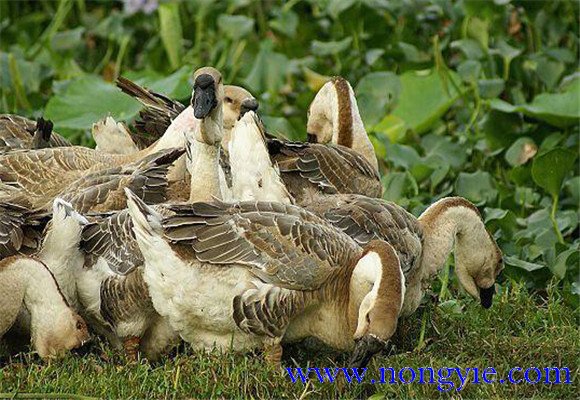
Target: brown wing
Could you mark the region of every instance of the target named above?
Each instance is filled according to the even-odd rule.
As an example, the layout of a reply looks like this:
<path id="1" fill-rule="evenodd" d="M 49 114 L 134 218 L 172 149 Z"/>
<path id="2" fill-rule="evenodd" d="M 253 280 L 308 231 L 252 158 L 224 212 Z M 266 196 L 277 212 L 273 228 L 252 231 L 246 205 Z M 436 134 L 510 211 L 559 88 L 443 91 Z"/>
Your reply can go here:
<path id="1" fill-rule="evenodd" d="M 184 153 L 185 149 L 168 149 L 153 154 L 138 162 L 121 166 L 92 171 L 84 174 L 61 191 L 61 197 L 72 204 L 79 212 L 85 212 L 92 211 L 103 212 L 121 209 L 126 207 L 126 197 L 124 193 L 124 188 L 129 188 L 148 204 L 155 204 L 166 201 L 168 184 L 166 177 L 171 164 Z"/>
<path id="2" fill-rule="evenodd" d="M 32 253 L 38 249 L 42 240 L 42 234 L 47 223 L 50 217 L 48 213 L 30 210 L 30 204 L 23 198 L 19 197 L 15 197 L 10 199 L 3 199 L 0 203 L 0 259 L 17 254 L 28 254 Z"/>
<path id="3" fill-rule="evenodd" d="M 383 240 L 391 244 L 398 254 L 403 272 L 406 276 L 416 266 L 421 256 L 423 233 L 417 218 L 398 205 L 384 200 L 357 195 L 334 195 L 322 198 L 317 203 L 309 205 L 307 209 L 324 218 L 352 238 L 363 247 L 372 240 L 377 239 Z"/>
<path id="4" fill-rule="evenodd" d="M 132 135 L 133 140 L 141 150 L 147 147 L 162 136 L 175 118 L 186 108 L 184 105 L 165 96 L 147 89 L 123 77 L 119 77 L 117 81 L 117 86 L 125 93 L 142 103 L 145 107 L 139 114 L 140 119 L 136 120 L 134 125 L 137 133 Z"/>
<path id="5" fill-rule="evenodd" d="M 100 307 L 101 314 L 105 320 L 115 327 L 121 322 L 130 320 L 134 322 L 135 316 L 143 316 L 143 324 L 148 318 L 155 313 L 152 302 L 150 298 L 148 288 L 143 279 L 142 273 L 142 269 L 136 269 L 126 276 L 112 276 L 108 278 L 101 284 L 100 293 L 101 302 Z"/>
<path id="6" fill-rule="evenodd" d="M 305 192 L 316 190 L 325 194 L 360 194 L 372 197 L 380 197 L 382 193 L 382 187 L 379 175 L 373 167 L 363 156 L 348 148 L 338 145 L 329 145 L 310 143 L 287 142 L 271 139 L 268 143 L 269 152 L 274 162 L 278 164 L 282 177 L 290 192 L 299 204 L 303 205 L 309 201 L 308 197 Z"/>
<path id="7" fill-rule="evenodd" d="M 87 256 L 87 265 L 93 265 L 100 256 L 106 260 L 111 270 L 118 275 L 127 275 L 143 264 L 144 260 L 132 229 L 133 224 L 126 209 L 97 219 L 96 221 L 86 225 L 83 229 L 81 243 L 81 248 Z"/>
<path id="8" fill-rule="evenodd" d="M 163 224 L 166 238 L 174 244 L 190 246 L 199 261 L 215 264 L 235 264 L 248 266 L 254 274 L 264 282 L 288 289 L 301 290 L 313 290 L 319 288 L 328 278 L 344 268 L 353 265 L 360 255 L 361 250 L 351 238 L 341 233 L 321 219 L 298 207 L 266 202 L 245 202 L 232 204 L 216 203 L 198 203 L 190 205 L 166 206 L 169 210 L 176 214 L 164 219 Z"/>

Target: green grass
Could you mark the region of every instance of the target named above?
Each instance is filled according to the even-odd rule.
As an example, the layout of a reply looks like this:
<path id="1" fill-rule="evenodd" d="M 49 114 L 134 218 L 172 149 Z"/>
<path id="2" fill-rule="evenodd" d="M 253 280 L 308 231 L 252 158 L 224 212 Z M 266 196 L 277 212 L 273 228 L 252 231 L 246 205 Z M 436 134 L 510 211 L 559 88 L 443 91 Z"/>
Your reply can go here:
<path id="1" fill-rule="evenodd" d="M 0 369 L 0 393 L 66 393 L 101 398 L 206 398 L 210 397 L 299 398 L 366 398 L 376 393 L 399 398 L 523 398 L 576 398 L 578 393 L 579 349 L 580 338 L 576 312 L 563 303 L 556 292 L 533 296 L 520 287 L 504 287 L 491 310 L 484 310 L 476 303 L 463 297 L 453 304 L 441 305 L 427 304 L 408 320 L 402 321 L 396 342 L 399 354 L 389 357 L 376 357 L 366 373 L 378 378 L 377 367 L 434 367 L 494 367 L 504 378 L 511 367 L 569 367 L 573 384 L 555 385 L 468 384 L 461 392 L 440 393 L 435 385 L 403 384 L 393 385 L 347 384 L 343 377 L 334 384 L 292 384 L 285 373 L 267 366 L 258 355 L 222 354 L 216 351 L 208 355 L 181 348 L 173 356 L 155 364 L 145 362 L 127 364 L 103 343 L 97 343 L 89 354 L 82 357 L 72 355 L 63 360 L 42 363 L 29 354 L 16 355 Z M 343 367 L 347 357 L 326 351 L 316 353 L 294 345 L 286 350 L 284 367 L 300 366 Z M 426 321 L 421 350 L 416 349 L 419 342 L 422 320 Z"/>

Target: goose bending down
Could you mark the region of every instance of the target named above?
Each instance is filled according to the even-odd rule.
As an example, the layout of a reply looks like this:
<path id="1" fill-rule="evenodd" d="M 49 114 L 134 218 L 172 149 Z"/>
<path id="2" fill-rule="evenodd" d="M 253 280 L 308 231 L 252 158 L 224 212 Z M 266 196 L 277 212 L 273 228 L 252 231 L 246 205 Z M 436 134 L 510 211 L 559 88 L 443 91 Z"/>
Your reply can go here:
<path id="1" fill-rule="evenodd" d="M 123 123 L 115 121 L 110 115 L 93 124 L 91 132 L 96 144 L 95 150 L 112 154 L 128 154 L 137 153 L 139 149 L 133 140 L 130 131 Z"/>
<path id="2" fill-rule="evenodd" d="M 349 237 L 314 215 L 298 207 L 276 203 L 201 203 L 167 206 L 173 215 L 165 218 L 127 191 L 129 209 L 138 243 L 145 260 L 144 278 L 148 285 L 155 309 L 195 348 L 209 349 L 214 347 L 244 351 L 262 347 L 271 361 L 280 362 L 282 342 L 299 340 L 308 336 L 315 336 L 329 345 L 342 350 L 355 350 L 351 362 L 352 367 L 363 367 L 373 354 L 381 350 L 395 330 L 404 295 L 404 279 L 397 256 L 389 244 L 379 241 L 373 242 L 364 250 Z"/>
<path id="3" fill-rule="evenodd" d="M 0 261 L 0 338 L 9 330 L 23 311 L 30 312 L 30 331 L 32 345 L 42 358 L 61 356 L 67 351 L 82 346 L 89 338 L 87 327 L 84 321 L 69 305 L 63 296 L 54 278 L 44 263 L 37 259 L 23 256 L 14 256 Z"/>
<path id="4" fill-rule="evenodd" d="M 26 118 L 16 115 L 4 114 L 0 116 L 0 154 L 14 150 L 35 149 L 50 147 L 71 146 L 70 142 L 52 130 L 53 126 L 51 121 L 40 118 L 36 121 L 32 121 Z"/>
<path id="5" fill-rule="evenodd" d="M 138 347 L 149 358 L 155 358 L 178 339 L 178 334 L 154 311 L 142 274 L 143 259 L 132 232 L 131 220 L 125 210 L 95 220 L 82 229 L 80 247 L 70 247 L 68 251 L 62 251 L 58 253 L 69 260 L 81 258 L 82 269 L 66 263 L 54 263 L 70 271 L 77 271 L 74 277 L 80 306 L 90 325 L 103 334 L 117 347 L 124 346 L 129 356 L 134 359 Z M 222 136 L 222 113 L 223 89 L 219 72 L 212 68 L 205 68 L 203 73 L 198 74 L 194 84 L 193 110 L 196 118 L 200 119 L 197 130 L 188 150 L 190 174 L 192 178 L 190 201 L 209 200 L 220 197 L 220 186 L 218 180 L 219 143 Z M 158 205 L 157 209 L 163 212 L 163 207 Z"/>
<path id="6" fill-rule="evenodd" d="M 135 127 L 138 136 L 133 136 L 133 140 L 140 146 L 160 137 L 177 117 L 183 112 L 192 113 L 192 106 L 187 107 L 179 102 L 171 99 L 163 95 L 147 89 L 123 77 L 118 77 L 117 86 L 125 93 L 142 103 L 145 108 L 140 111 L 140 119 L 135 121 Z M 247 111 L 257 111 L 259 104 L 249 91 L 241 87 L 232 85 L 224 85 L 223 118 L 223 147 L 227 148 L 231 132 L 236 121 Z"/>
<path id="7" fill-rule="evenodd" d="M 408 315 L 414 312 L 419 305 L 425 290 L 433 278 L 443 267 L 451 252 L 455 253 L 456 270 L 461 284 L 467 292 L 487 308 L 491 306 L 495 279 L 503 267 L 501 251 L 493 238 L 486 229 L 483 221 L 476 207 L 466 199 L 455 197 L 441 199 L 426 210 L 418 219 L 397 204 L 380 199 L 352 194 L 324 194 L 317 196 L 316 201 L 306 202 L 305 208 L 323 218 L 350 236 L 362 247 L 377 239 L 390 243 L 397 252 L 406 280 L 407 288 L 403 314 Z M 294 199 L 285 190 L 277 165 L 273 165 L 266 156 L 264 136 L 257 121 L 246 114 L 234 131 L 233 140 L 245 141 L 246 146 L 238 145 L 240 149 L 251 150 L 255 160 L 243 167 L 234 163 L 245 153 L 235 154 L 233 149 L 232 168 L 243 178 L 237 186 L 243 189 L 243 198 L 248 200 L 292 203 Z M 478 248 L 479 252 L 472 252 L 471 248 Z"/>

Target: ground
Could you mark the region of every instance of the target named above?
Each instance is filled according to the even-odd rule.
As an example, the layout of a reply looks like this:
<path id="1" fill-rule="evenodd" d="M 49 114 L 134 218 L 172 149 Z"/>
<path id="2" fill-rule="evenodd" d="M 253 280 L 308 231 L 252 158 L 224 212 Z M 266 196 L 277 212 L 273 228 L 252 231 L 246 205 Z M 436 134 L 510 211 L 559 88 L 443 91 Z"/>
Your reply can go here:
<path id="1" fill-rule="evenodd" d="M 170 358 L 155 364 L 143 360 L 137 363 L 126 363 L 121 355 L 112 350 L 104 343 L 97 341 L 86 356 L 72 355 L 63 360 L 43 363 L 29 353 L 2 359 L 0 366 L 0 398 L 10 397 L 17 392 L 34 393 L 72 394 L 100 398 L 190 398 L 226 397 L 247 398 L 382 398 L 382 394 L 398 398 L 542 398 L 565 399 L 577 398 L 578 384 L 580 335 L 577 323 L 577 314 L 561 300 L 556 290 L 532 295 L 518 284 L 503 287 L 492 308 L 487 310 L 458 292 L 451 294 L 459 300 L 449 300 L 437 305 L 432 298 L 409 319 L 401 322 L 396 355 L 378 357 L 369 365 L 368 376 L 379 377 L 378 368 L 428 367 L 439 368 L 494 367 L 503 378 L 512 367 L 569 367 L 571 375 L 571 384 L 467 384 L 461 391 L 439 392 L 436 384 L 348 384 L 342 376 L 334 384 L 314 382 L 293 384 L 284 369 L 271 368 L 262 361 L 259 355 L 240 355 L 213 353 L 206 355 L 182 347 Z M 315 352 L 294 346 L 286 349 L 283 367 L 343 367 L 347 356 L 324 352 Z"/>

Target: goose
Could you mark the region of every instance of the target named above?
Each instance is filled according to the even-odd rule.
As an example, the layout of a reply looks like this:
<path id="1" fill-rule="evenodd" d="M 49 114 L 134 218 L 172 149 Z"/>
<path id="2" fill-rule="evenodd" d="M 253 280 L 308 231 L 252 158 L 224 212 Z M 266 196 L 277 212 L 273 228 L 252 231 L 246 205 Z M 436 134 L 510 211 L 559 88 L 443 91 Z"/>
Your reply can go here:
<path id="1" fill-rule="evenodd" d="M 191 106 L 187 107 L 179 102 L 171 99 L 163 95 L 147 89 L 123 77 L 118 77 L 117 86 L 125 93 L 142 103 L 145 108 L 140 111 L 140 119 L 134 122 L 137 133 L 133 140 L 142 145 L 161 136 L 178 116 L 184 112 L 191 113 Z M 259 104 L 249 91 L 241 87 L 232 85 L 224 85 L 223 118 L 223 136 L 222 143 L 226 150 L 231 131 L 236 121 L 248 111 L 257 111 Z"/>
<path id="2" fill-rule="evenodd" d="M 268 361 L 280 363 L 282 341 L 295 341 L 312 335 L 341 350 L 354 350 L 350 364 L 354 367 L 363 367 L 376 352 L 380 351 L 395 331 L 404 296 L 404 279 L 397 256 L 391 246 L 381 241 L 374 241 L 363 250 L 352 239 L 321 219 L 299 207 L 279 203 L 251 202 L 229 204 L 218 202 L 166 206 L 174 214 L 166 218 L 148 206 L 127 190 L 129 212 L 139 247 L 145 259 L 144 279 L 147 283 L 155 309 L 195 348 L 246 351 L 263 347 Z"/>
<path id="3" fill-rule="evenodd" d="M 188 137 L 201 133 L 215 131 L 215 127 L 209 126 L 218 124 L 213 120 L 218 118 L 218 112 L 211 112 L 211 118 L 205 118 L 199 125 L 199 115 L 203 114 L 210 106 L 214 109 L 213 104 L 216 100 L 214 91 L 208 91 L 206 87 L 199 87 L 193 94 L 193 108 L 182 113 L 175 119 L 161 138 L 154 144 L 136 153 L 127 155 L 103 153 L 92 149 L 77 146 L 15 152 L 0 155 L 0 181 L 20 190 L 35 201 L 46 201 L 49 196 L 49 203 L 55 196 L 46 195 L 47 191 L 51 193 L 59 193 L 62 188 L 79 177 L 82 173 L 108 167 L 123 165 L 141 160 L 154 153 L 171 148 L 185 148 Z M 185 166 L 181 169 L 178 162 L 168 178 L 173 181 L 183 179 Z M 206 67 L 197 70 L 193 75 L 198 87 L 202 83 L 203 79 L 198 83 L 198 77 L 210 76 L 212 72 Z M 223 86 L 220 86 L 220 95 L 223 99 Z M 219 112 L 220 122 L 223 118 L 221 108 Z"/>
<path id="4" fill-rule="evenodd" d="M 302 204 L 306 209 L 321 217 L 350 236 L 363 248 L 372 240 L 382 240 L 392 245 L 397 252 L 407 282 L 407 292 L 402 313 L 405 317 L 413 313 L 419 305 L 425 289 L 443 267 L 451 252 L 455 253 L 456 270 L 460 283 L 466 291 L 486 308 L 491 307 L 495 280 L 503 268 L 501 249 L 486 229 L 478 209 L 466 199 L 458 197 L 443 198 L 431 205 L 418 219 L 397 204 L 381 199 L 353 194 L 326 194 L 317 197 L 317 201 Z M 272 164 L 267 156 L 265 138 L 258 121 L 249 113 L 242 118 L 234 130 L 232 142 L 239 139 L 247 144 L 237 146 L 242 150 L 239 155 L 230 150 L 233 155 L 232 168 L 244 177 L 237 185 L 243 189 L 243 199 L 258 201 L 275 201 L 292 204 L 296 201 L 284 188 L 284 182 L 277 165 Z M 246 166 L 233 164 L 249 151 L 255 158 Z M 476 255 L 470 251 L 476 244 L 479 251 Z"/>
<path id="5" fill-rule="evenodd" d="M 136 359 L 138 348 L 150 359 L 155 359 L 178 340 L 178 336 L 154 310 L 142 274 L 143 260 L 131 230 L 130 220 L 126 211 L 121 211 L 94 220 L 83 228 L 79 236 L 80 246 L 69 247 L 68 251 L 60 251 L 59 255 L 69 260 L 84 260 L 73 265 L 62 263 L 53 263 L 69 272 L 75 271 L 74 278 L 68 277 L 69 282 L 74 280 L 81 309 L 89 324 L 106 337 L 116 347 L 124 347 L 129 359 Z M 195 82 L 194 107 L 195 117 L 200 119 L 194 140 L 190 140 L 188 148 L 188 167 L 192 180 L 190 201 L 198 201 L 220 197 L 220 186 L 218 180 L 219 145 L 222 134 L 221 118 L 223 97 L 221 74 L 213 68 L 207 68 L 203 74 L 199 74 Z"/>
<path id="6" fill-rule="evenodd" d="M 308 109 L 307 130 L 308 141 L 315 143 L 331 143 L 341 145 L 352 149 L 363 156 L 372 166 L 378 172 L 378 163 L 374 148 L 364 127 L 354 92 L 349 82 L 341 76 L 335 76 L 323 85 L 316 95 Z"/>
<path id="7" fill-rule="evenodd" d="M 20 313 L 24 310 L 30 313 L 30 332 L 32 345 L 42 358 L 49 358 L 61 356 L 68 351 L 82 346 L 89 338 L 88 329 L 83 319 L 71 308 L 62 294 L 54 278 L 44 263 L 37 259 L 23 256 L 14 256 L 0 261 L 0 339 L 14 325 Z"/>
<path id="8" fill-rule="evenodd" d="M 37 149 L 49 147 L 71 146 L 70 142 L 53 131 L 53 122 L 39 117 L 36 122 L 17 115 L 7 114 L 2 114 L 0 117 L 0 154 L 14 150 L 31 149 Z"/>
<path id="9" fill-rule="evenodd" d="M 32 254 L 39 249 L 44 228 L 50 216 L 50 212 L 53 196 L 59 196 L 73 205 L 75 209 L 82 213 L 107 211 L 124 208 L 126 203 L 122 187 L 132 187 L 148 204 L 160 203 L 167 199 L 169 184 L 167 180 L 168 171 L 172 162 L 185 152 L 180 149 L 170 149 L 147 156 L 144 160 L 128 165 L 113 167 L 83 174 L 78 179 L 56 193 L 49 192 L 45 198 L 30 198 L 17 191 L 8 190 L 4 195 L 0 195 L 0 259 L 17 254 Z M 3 188 L 0 184 L 0 193 Z"/>

